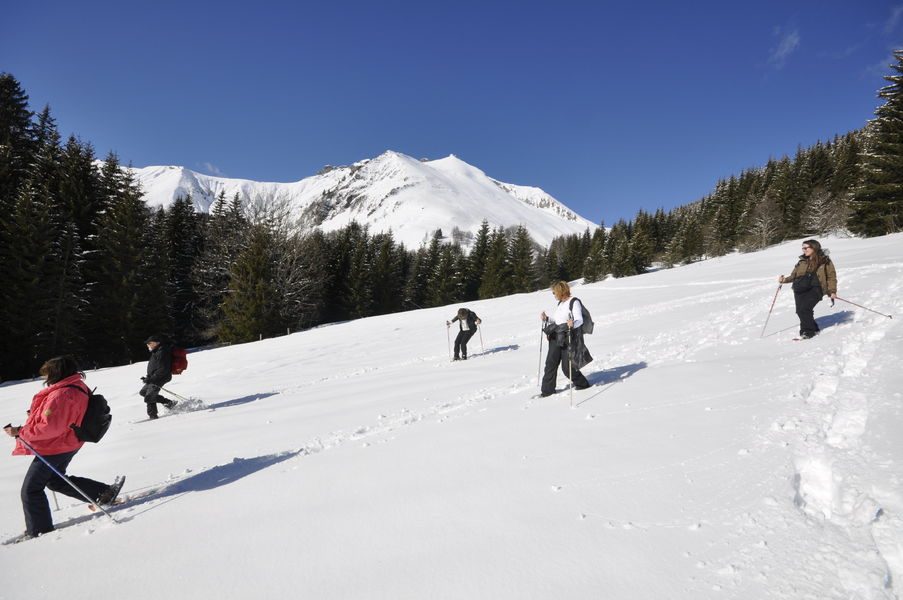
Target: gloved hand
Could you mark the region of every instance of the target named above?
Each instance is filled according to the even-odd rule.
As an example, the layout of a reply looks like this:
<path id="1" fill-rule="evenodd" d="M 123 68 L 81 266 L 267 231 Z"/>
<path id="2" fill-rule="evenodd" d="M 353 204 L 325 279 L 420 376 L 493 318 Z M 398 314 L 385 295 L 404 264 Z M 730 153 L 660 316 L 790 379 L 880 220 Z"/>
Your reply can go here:
<path id="1" fill-rule="evenodd" d="M 147 380 L 145 376 L 141 376 L 143 377 L 140 377 L 140 380 L 145 383 L 147 382 Z"/>

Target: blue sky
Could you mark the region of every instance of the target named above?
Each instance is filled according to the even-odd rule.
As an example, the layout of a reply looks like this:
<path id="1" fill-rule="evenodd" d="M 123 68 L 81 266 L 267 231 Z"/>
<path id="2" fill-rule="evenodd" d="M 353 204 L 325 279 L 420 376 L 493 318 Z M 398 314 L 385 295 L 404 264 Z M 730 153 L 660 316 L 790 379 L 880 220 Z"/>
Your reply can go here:
<path id="1" fill-rule="evenodd" d="M 136 166 L 175 164 L 212 174 L 266 181 L 294 181 L 311 175 L 327 164 L 348 164 L 391 149 L 416 157 L 439 158 L 453 153 L 503 182 L 539 186 L 592 221 L 631 218 L 639 208 L 671 207 L 693 201 L 712 190 L 718 179 L 864 125 L 873 115 L 893 49 L 903 47 L 903 2 L 832 0 L 764 0 L 756 2 L 391 2 L 262 2 L 235 4 L 224 2 L 20 2 L 5 8 L 0 28 L 0 69 L 18 77 L 36 110 L 49 103 L 62 132 L 92 142 L 100 156 L 111 150 Z"/>

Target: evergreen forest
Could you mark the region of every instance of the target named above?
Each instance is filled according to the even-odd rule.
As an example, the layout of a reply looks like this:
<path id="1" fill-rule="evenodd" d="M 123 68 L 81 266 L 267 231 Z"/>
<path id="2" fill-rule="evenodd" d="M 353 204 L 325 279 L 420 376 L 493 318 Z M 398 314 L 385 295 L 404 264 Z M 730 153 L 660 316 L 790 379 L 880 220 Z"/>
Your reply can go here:
<path id="1" fill-rule="evenodd" d="M 829 234 L 882 235 L 903 230 L 903 50 L 899 50 L 878 96 L 884 102 L 864 127 L 723 179 L 703 198 L 671 210 L 639 211 L 634 218 L 554 240 L 548 249 L 537 246 L 523 226 L 494 230 L 485 220 L 466 252 L 459 232 L 436 231 L 422 248 L 406 248 L 387 233 L 372 233 L 356 222 L 336 232 L 298 231 L 285 211 L 247 198 L 218 196 L 209 213 L 196 212 L 191 198 L 180 198 L 164 210 L 147 207 L 138 184 L 113 152 L 99 161 L 91 144 L 72 135 L 63 141 L 49 107 L 33 113 L 26 92 L 12 74 L 0 73 L 0 337 L 0 380 L 32 377 L 47 357 L 75 353 L 84 368 L 118 365 L 147 359 L 144 339 L 159 332 L 185 347 L 245 342 L 277 336 L 326 323 L 532 291 L 561 279 L 594 281 L 643 273 L 654 265 L 669 267 L 732 252 L 758 250 L 786 239 Z"/>

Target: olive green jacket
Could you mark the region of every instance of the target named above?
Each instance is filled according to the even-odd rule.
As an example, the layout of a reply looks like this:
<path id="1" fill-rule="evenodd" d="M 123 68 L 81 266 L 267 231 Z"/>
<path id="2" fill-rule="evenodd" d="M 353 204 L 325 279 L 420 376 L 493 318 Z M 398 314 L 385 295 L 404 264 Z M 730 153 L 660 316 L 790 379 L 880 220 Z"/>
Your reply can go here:
<path id="1" fill-rule="evenodd" d="M 832 261 L 829 258 L 826 263 L 818 267 L 816 271 L 816 275 L 823 293 L 829 295 L 837 293 L 837 280 L 836 271 Z M 796 265 L 789 276 L 785 276 L 783 283 L 790 283 L 795 279 L 806 274 L 808 266 L 808 261 L 803 258 Z"/>

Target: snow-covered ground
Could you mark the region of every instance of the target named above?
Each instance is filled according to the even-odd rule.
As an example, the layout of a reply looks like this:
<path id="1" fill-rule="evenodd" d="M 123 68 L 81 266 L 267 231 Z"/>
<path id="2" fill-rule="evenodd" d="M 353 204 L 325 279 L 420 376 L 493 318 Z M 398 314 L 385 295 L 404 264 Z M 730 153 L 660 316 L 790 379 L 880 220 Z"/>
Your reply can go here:
<path id="1" fill-rule="evenodd" d="M 456 306 L 371 318 L 266 341 L 193 353 L 188 371 L 166 387 L 203 401 L 207 408 L 146 422 L 138 390 L 145 363 L 88 373 L 88 382 L 111 399 L 115 424 L 101 444 L 84 446 L 69 472 L 109 481 L 122 472 L 131 501 L 115 509 L 118 526 L 61 496 L 56 532 L 25 543 L 0 547 L 0 597 L 12 599 L 308 598 L 501 599 L 898 598 L 903 577 L 903 234 L 867 240 L 827 239 L 839 272 L 840 296 L 892 315 L 892 320 L 840 302 L 815 309 L 823 334 L 811 341 L 795 342 L 797 322 L 788 285 L 781 292 L 764 338 L 759 336 L 781 272 L 788 273 L 799 252 L 799 240 L 766 250 L 575 288 L 595 316 L 596 333 L 587 340 L 596 360 L 585 371 L 594 387 L 574 393 L 534 399 L 541 341 L 538 314 L 554 304 L 548 291 L 470 303 L 484 322 L 467 362 L 449 363 L 445 323 Z M 10 456 L 0 461 L 0 536 L 10 537 L 23 531 L 18 490 L 29 460 Z M 0 419 L 18 424 L 39 381 L 0 386 Z"/>

